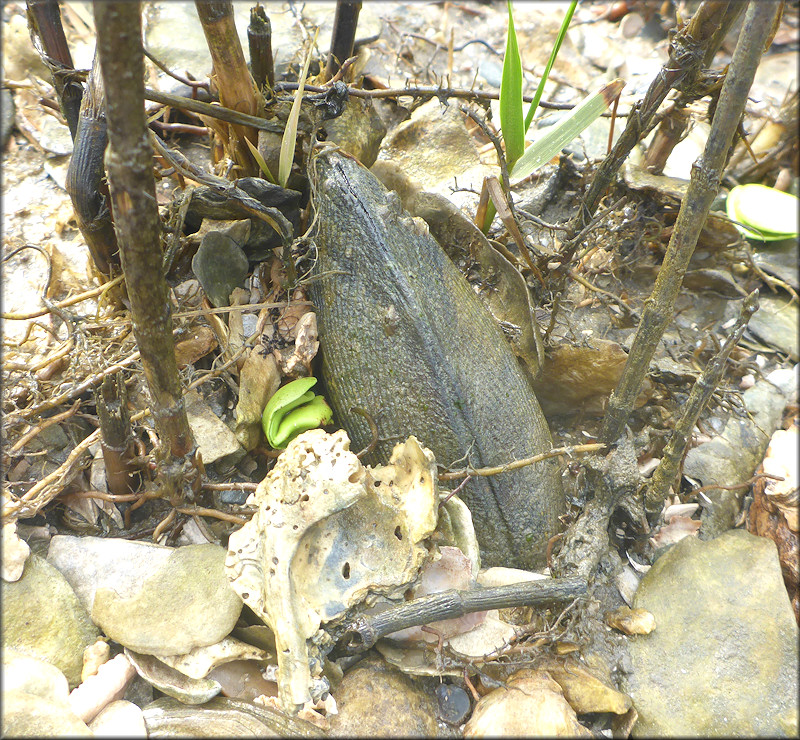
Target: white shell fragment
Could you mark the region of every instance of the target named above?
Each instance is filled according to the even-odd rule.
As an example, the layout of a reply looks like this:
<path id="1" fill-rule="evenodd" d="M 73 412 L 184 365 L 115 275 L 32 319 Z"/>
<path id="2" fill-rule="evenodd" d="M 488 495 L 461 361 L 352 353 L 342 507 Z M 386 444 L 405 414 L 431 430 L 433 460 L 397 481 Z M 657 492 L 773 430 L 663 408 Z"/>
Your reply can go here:
<path id="1" fill-rule="evenodd" d="M 22 575 L 25 563 L 30 553 L 30 546 L 18 536 L 16 529 L 16 522 L 10 522 L 3 525 L 1 541 L 2 549 L 2 556 L 0 560 L 0 575 L 5 582 L 17 582 Z"/>
<path id="2" fill-rule="evenodd" d="M 188 676 L 168 665 L 155 656 L 137 653 L 125 647 L 125 655 L 137 673 L 146 681 L 161 692 L 178 700 L 184 704 L 194 705 L 203 704 L 219 694 L 222 687 L 220 683 L 212 679 L 206 678 L 195 679 Z"/>
<path id="3" fill-rule="evenodd" d="M 189 677 L 195 679 L 205 678 L 215 668 L 226 663 L 239 660 L 266 660 L 271 657 L 267 652 L 229 636 L 214 645 L 195 648 L 187 654 L 166 656 L 162 655 L 155 656 L 162 662 Z"/>
<path id="4" fill-rule="evenodd" d="M 321 624 L 339 619 L 354 606 L 374 596 L 399 596 L 416 577 L 429 552 L 424 542 L 437 526 L 436 470 L 434 456 L 413 437 L 395 447 L 389 466 L 364 467 L 349 449 L 350 440 L 343 430 L 330 435 L 316 428 L 293 439 L 270 472 L 247 501 L 258 509 L 252 520 L 230 536 L 225 569 L 234 589 L 249 607 L 275 632 L 279 693 L 282 705 L 290 710 L 311 700 L 312 675 L 320 675 L 322 666 L 317 646 L 329 639 L 320 629 Z"/>

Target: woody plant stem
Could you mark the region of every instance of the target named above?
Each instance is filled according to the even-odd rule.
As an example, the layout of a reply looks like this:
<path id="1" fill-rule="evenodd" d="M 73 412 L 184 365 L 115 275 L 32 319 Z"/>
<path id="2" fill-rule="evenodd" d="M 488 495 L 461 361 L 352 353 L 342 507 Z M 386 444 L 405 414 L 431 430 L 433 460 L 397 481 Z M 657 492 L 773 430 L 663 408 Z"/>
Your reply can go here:
<path id="1" fill-rule="evenodd" d="M 129 296 L 133 328 L 152 401 L 151 410 L 164 450 L 175 458 L 183 458 L 195 447 L 183 404 L 172 335 L 172 323 L 167 285 L 162 270 L 161 225 L 157 208 L 153 170 L 153 156 L 147 133 L 144 104 L 144 71 L 140 6 L 138 2 L 95 0 L 94 7 L 98 52 L 106 93 L 106 110 L 109 147 L 105 158 L 118 244 Z"/>

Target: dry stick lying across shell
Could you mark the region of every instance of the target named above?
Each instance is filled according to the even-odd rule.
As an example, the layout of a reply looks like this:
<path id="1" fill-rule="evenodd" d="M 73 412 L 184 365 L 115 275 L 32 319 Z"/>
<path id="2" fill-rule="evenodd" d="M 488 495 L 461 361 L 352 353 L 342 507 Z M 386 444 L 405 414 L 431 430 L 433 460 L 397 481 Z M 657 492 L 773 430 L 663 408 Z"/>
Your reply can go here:
<path id="1" fill-rule="evenodd" d="M 365 651 L 374 645 L 377 640 L 395 631 L 485 610 L 521 606 L 535 606 L 571 600 L 587 593 L 587 581 L 580 577 L 538 580 L 479 590 L 461 591 L 453 589 L 412 600 L 374 615 L 359 617 L 347 627 L 340 641 L 343 654 L 352 654 Z"/>

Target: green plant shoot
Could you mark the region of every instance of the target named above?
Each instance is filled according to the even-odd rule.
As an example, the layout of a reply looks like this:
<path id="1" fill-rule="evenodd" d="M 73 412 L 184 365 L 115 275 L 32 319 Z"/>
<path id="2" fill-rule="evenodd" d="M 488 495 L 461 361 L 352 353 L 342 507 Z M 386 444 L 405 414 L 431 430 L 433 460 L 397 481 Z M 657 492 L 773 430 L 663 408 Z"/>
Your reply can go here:
<path id="1" fill-rule="evenodd" d="M 527 132 L 532 122 L 534 115 L 542 96 L 545 84 L 551 71 L 557 55 L 560 49 L 577 5 L 578 0 L 573 0 L 570 5 L 561 24 L 556 40 L 535 93 L 524 122 L 524 132 Z M 508 168 L 512 168 L 511 163 Z"/>
<path id="2" fill-rule="evenodd" d="M 506 158 L 509 169 L 517 161 L 524 151 L 523 101 L 522 89 L 523 81 L 521 59 L 518 47 L 513 18 L 511 2 L 508 0 L 508 25 L 507 40 L 502 73 L 502 78 L 499 102 L 501 129 L 506 151 Z"/>
<path id="3" fill-rule="evenodd" d="M 302 71 L 299 77 L 299 83 L 283 135 L 280 152 L 278 180 L 281 187 L 286 187 L 293 161 L 296 144 L 297 130 L 302 101 L 302 97 L 310 63 L 319 30 L 318 28 L 313 40 L 309 48 Z"/>
<path id="4" fill-rule="evenodd" d="M 509 173 L 525 151 L 525 134 L 530 126 L 543 93 L 544 87 L 564 38 L 578 1 L 573 0 L 566 13 L 533 99 L 526 115 L 523 120 L 523 82 L 521 58 L 516 35 L 511 2 L 507 1 L 509 17 L 506 48 L 503 67 L 499 105 L 500 111 L 501 132 L 505 145 L 506 162 Z M 482 229 L 486 234 L 497 210 L 491 200 L 488 205 Z"/>
<path id="5" fill-rule="evenodd" d="M 522 156 L 509 171 L 510 183 L 514 185 L 529 175 L 537 168 L 551 159 L 601 115 L 620 93 L 625 83 L 619 78 L 603 86 L 600 90 L 586 98 L 558 123 L 546 129 L 542 135 L 527 148 Z"/>
<path id="6" fill-rule="evenodd" d="M 275 449 L 285 448 L 290 441 L 301 433 L 332 422 L 332 411 L 323 397 L 315 395 L 310 389 L 317 383 L 315 377 L 297 379 L 283 386 L 271 397 L 262 414 L 262 424 L 267 442 Z"/>

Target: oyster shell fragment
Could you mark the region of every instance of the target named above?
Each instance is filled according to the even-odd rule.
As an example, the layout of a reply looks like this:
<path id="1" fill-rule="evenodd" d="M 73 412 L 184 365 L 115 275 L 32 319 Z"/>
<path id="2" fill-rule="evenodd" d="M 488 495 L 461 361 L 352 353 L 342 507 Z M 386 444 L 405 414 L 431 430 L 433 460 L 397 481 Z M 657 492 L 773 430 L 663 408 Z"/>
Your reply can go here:
<path id="1" fill-rule="evenodd" d="M 319 628 L 342 617 L 354 606 L 380 596 L 398 598 L 415 579 L 429 552 L 425 542 L 437 525 L 436 469 L 433 454 L 412 437 L 395 447 L 388 466 L 365 467 L 349 449 L 350 441 L 345 431 L 329 434 L 316 428 L 295 438 L 247 502 L 258 509 L 252 520 L 230 536 L 225 568 L 234 590 L 275 633 L 280 701 L 290 711 L 311 700 L 312 676 L 320 676 L 327 635 Z"/>

